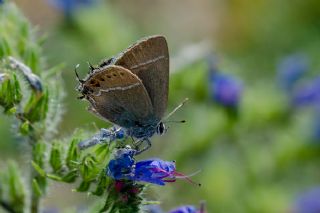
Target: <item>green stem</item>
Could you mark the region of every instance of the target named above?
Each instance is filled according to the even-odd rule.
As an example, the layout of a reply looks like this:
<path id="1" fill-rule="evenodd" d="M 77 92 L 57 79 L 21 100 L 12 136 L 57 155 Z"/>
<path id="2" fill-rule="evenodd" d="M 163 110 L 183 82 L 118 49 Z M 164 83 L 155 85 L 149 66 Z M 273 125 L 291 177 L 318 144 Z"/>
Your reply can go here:
<path id="1" fill-rule="evenodd" d="M 30 170 L 30 183 L 31 197 L 30 195 L 31 203 L 31 209 L 30 213 L 38 213 L 39 211 L 39 205 L 40 199 L 38 195 L 37 195 L 33 186 L 33 180 L 36 179 L 38 174 L 37 173 L 34 169 L 34 168 L 31 167 Z M 32 159 L 35 160 L 34 157 L 34 146 L 32 152 Z"/>
<path id="2" fill-rule="evenodd" d="M 31 213 L 38 213 L 39 211 L 39 206 L 40 200 L 38 196 L 36 194 L 35 196 L 34 190 L 32 190 L 31 195 Z"/>

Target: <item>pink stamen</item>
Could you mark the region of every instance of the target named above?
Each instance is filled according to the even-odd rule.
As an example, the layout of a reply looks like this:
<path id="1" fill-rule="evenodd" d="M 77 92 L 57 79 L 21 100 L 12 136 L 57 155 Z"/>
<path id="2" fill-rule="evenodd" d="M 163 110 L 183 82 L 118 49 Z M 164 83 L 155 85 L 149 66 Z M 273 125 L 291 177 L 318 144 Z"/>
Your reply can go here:
<path id="1" fill-rule="evenodd" d="M 168 179 L 166 180 L 162 180 L 165 182 L 176 182 L 176 179 Z"/>
<path id="2" fill-rule="evenodd" d="M 173 174 L 176 175 L 177 178 L 182 178 L 186 180 L 192 184 L 200 186 L 202 185 L 199 183 L 194 182 L 191 178 L 188 177 L 190 176 L 187 176 L 181 173 L 179 173 L 175 171 Z"/>

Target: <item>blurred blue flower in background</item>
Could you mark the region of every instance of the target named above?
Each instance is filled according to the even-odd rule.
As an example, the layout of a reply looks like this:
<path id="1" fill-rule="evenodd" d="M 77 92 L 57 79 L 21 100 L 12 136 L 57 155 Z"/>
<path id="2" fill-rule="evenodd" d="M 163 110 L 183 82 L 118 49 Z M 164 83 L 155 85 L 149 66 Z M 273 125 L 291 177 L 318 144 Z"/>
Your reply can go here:
<path id="1" fill-rule="evenodd" d="M 89 6 L 96 2 L 96 0 L 48 0 L 50 4 L 57 8 L 57 9 L 61 10 L 66 18 L 72 18 L 73 14 L 78 8 L 83 7 Z"/>
<path id="2" fill-rule="evenodd" d="M 278 76 L 277 74 L 278 81 L 282 89 L 283 89 L 287 92 L 291 92 L 291 91 L 295 85 L 295 83 L 305 75 L 309 68 L 309 66 L 308 61 L 306 56 L 301 54 L 294 54 L 286 57 L 279 63 L 278 68 Z"/>
<path id="3" fill-rule="evenodd" d="M 198 209 L 195 207 L 191 205 L 186 205 L 178 207 L 169 211 L 168 213 L 205 213 L 204 209 L 204 205 L 202 204 L 200 209 Z M 145 211 L 149 213 L 162 213 L 164 212 L 160 207 L 159 205 L 149 205 L 145 207 Z"/>
<path id="4" fill-rule="evenodd" d="M 237 79 L 236 79 L 232 76 L 214 72 L 210 72 L 209 80 L 210 92 L 213 99 L 215 101 L 223 106 L 233 108 L 237 108 L 242 94 L 242 83 Z"/>
<path id="5" fill-rule="evenodd" d="M 312 189 L 301 194 L 296 200 L 293 207 L 293 213 L 319 213 L 320 211 L 320 187 L 315 187 L 317 188 L 312 188 Z"/>
<path id="6" fill-rule="evenodd" d="M 182 206 L 169 211 L 169 213 L 198 213 L 197 209 L 193 206 L 187 205 L 189 206 Z"/>
<path id="7" fill-rule="evenodd" d="M 143 207 L 144 212 L 151 213 L 164 213 L 164 212 L 159 205 L 147 205 Z"/>
<path id="8" fill-rule="evenodd" d="M 302 85 L 294 90 L 292 96 L 292 102 L 293 106 L 298 107 L 311 105 L 318 104 L 320 103 L 320 76 L 317 77 L 304 85 Z"/>
<path id="9" fill-rule="evenodd" d="M 320 143 L 320 105 L 319 103 L 316 107 L 315 111 L 315 115 L 313 117 L 314 121 L 313 119 L 313 138 L 315 141 L 319 141 Z"/>
<path id="10" fill-rule="evenodd" d="M 226 107 L 236 109 L 238 106 L 241 98 L 242 92 L 242 82 L 234 77 L 230 75 L 219 73 L 217 66 L 216 58 L 210 56 L 207 60 L 209 68 L 209 91 L 213 100 L 219 104 Z"/>

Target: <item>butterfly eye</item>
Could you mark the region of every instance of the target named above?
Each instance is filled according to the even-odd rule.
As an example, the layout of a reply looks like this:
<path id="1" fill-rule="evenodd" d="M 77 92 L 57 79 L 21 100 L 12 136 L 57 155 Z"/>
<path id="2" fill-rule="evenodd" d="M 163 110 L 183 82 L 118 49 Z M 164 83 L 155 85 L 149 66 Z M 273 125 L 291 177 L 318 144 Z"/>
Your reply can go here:
<path id="1" fill-rule="evenodd" d="M 157 133 L 160 135 L 164 134 L 166 130 L 164 123 L 160 122 L 160 123 L 157 127 Z"/>

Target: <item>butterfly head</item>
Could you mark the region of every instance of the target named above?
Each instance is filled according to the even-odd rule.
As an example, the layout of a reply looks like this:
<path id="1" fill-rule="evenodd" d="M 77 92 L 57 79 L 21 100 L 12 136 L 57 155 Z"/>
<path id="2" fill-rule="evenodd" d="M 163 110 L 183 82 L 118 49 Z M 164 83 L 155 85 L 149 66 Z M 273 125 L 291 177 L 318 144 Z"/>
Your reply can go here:
<path id="1" fill-rule="evenodd" d="M 83 95 L 77 98 L 81 99 L 86 98 L 87 96 L 93 92 L 93 90 L 86 85 L 86 80 L 80 79 L 80 78 L 77 72 L 77 67 L 78 69 L 79 65 L 80 64 L 76 65 L 75 70 L 76 78 L 79 83 L 79 84 L 76 88 L 76 90 L 80 92 Z M 89 66 L 89 68 L 93 67 L 91 66 Z M 93 69 L 91 69 L 89 69 L 91 70 Z"/>

